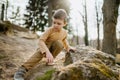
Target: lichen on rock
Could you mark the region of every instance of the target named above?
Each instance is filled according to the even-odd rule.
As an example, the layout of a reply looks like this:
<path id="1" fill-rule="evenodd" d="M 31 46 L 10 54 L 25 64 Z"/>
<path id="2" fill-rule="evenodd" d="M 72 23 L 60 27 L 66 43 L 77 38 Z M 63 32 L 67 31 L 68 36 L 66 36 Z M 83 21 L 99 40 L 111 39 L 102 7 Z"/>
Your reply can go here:
<path id="1" fill-rule="evenodd" d="M 119 76 L 120 72 L 119 73 L 118 68 L 115 63 L 115 59 L 114 56 L 111 55 L 97 50 L 90 47 L 85 47 L 81 46 L 83 47 L 78 46 L 76 51 L 74 52 L 70 52 L 69 54 L 65 54 L 70 56 L 68 57 L 66 57 L 65 63 L 69 64 L 67 65 L 61 69 L 57 71 L 56 72 L 53 77 L 52 80 L 119 80 Z M 69 61 L 66 60 L 72 60 L 70 64 Z M 116 70 L 113 70 L 115 69 L 116 67 Z M 114 69 L 113 68 L 114 66 Z"/>

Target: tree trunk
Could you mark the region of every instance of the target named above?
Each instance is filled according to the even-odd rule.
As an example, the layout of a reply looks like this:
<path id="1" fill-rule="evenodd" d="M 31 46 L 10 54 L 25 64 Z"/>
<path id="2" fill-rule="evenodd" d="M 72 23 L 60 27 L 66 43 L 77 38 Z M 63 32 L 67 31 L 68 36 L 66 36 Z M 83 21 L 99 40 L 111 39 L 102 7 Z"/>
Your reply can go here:
<path id="1" fill-rule="evenodd" d="M 2 8 L 1 15 L 1 20 L 4 20 L 4 14 L 5 6 L 6 5 L 2 4 Z"/>
<path id="2" fill-rule="evenodd" d="M 52 4 L 52 0 L 48 0 L 48 22 L 49 28 L 52 24 L 52 9 L 53 11 Z"/>
<path id="3" fill-rule="evenodd" d="M 9 20 L 7 18 L 7 13 L 9 2 L 10 1 L 6 0 L 6 7 L 5 16 L 5 20 Z"/>
<path id="4" fill-rule="evenodd" d="M 100 37 L 99 30 L 100 32 L 99 23 L 97 21 L 97 32 L 98 36 L 97 41 L 97 50 L 100 50 Z"/>
<path id="5" fill-rule="evenodd" d="M 99 14 L 98 9 L 96 1 L 95 3 L 96 15 L 97 27 L 97 36 L 98 34 L 97 43 L 97 50 L 100 50 L 100 23 L 101 19 L 99 19 Z"/>
<path id="6" fill-rule="evenodd" d="M 85 31 L 85 35 L 84 39 L 85 41 L 85 45 L 88 46 L 89 45 L 88 36 L 88 31 L 87 18 L 87 9 L 86 4 L 86 0 L 85 1 L 85 19 L 84 23 L 85 29 L 84 27 Z"/>
<path id="7" fill-rule="evenodd" d="M 102 51 L 110 54 L 115 55 L 116 51 L 116 42 L 117 44 L 116 39 L 116 27 L 118 14 L 119 0 L 104 0 L 103 9 L 103 24 L 104 34 L 103 38 Z"/>

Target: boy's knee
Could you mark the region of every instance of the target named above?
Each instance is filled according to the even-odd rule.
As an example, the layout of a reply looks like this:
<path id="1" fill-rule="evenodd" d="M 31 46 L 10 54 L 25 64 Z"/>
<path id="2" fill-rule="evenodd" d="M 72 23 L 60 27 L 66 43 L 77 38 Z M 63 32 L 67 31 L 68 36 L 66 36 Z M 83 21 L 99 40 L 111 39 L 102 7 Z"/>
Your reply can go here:
<path id="1" fill-rule="evenodd" d="M 58 40 L 53 42 L 53 47 L 61 49 L 63 49 L 63 45 L 62 41 Z"/>

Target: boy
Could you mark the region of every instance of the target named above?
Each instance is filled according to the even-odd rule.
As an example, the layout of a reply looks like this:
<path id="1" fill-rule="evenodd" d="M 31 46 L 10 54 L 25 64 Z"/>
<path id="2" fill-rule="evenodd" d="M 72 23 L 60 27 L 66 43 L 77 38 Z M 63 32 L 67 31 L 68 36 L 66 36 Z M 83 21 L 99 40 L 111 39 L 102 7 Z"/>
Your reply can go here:
<path id="1" fill-rule="evenodd" d="M 15 74 L 14 76 L 14 80 L 24 80 L 24 76 L 26 72 L 32 68 L 44 57 L 46 57 L 47 61 L 46 65 L 47 64 L 48 65 L 52 65 L 54 59 L 60 52 L 64 47 L 67 51 L 72 50 L 74 50 L 74 48 L 70 47 L 68 43 L 66 37 L 67 39 L 67 31 L 63 29 L 64 25 L 65 27 L 67 23 L 67 14 L 65 10 L 63 9 L 58 9 L 58 11 L 57 9 L 53 15 L 52 20 L 52 26 L 48 28 L 49 29 L 45 31 L 41 36 L 39 40 L 39 49 L 37 49 L 36 53 L 26 62 L 21 66 Z"/>

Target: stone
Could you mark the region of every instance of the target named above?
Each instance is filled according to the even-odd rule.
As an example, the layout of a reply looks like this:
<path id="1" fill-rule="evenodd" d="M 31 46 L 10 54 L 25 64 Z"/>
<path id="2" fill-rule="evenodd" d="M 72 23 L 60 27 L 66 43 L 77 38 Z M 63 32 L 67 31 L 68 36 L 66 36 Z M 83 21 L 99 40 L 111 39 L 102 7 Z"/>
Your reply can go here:
<path id="1" fill-rule="evenodd" d="M 93 47 L 77 46 L 75 52 L 70 52 L 66 54 L 65 60 L 64 65 L 65 63 L 65 67 L 62 68 L 57 70 L 53 75 L 52 79 L 50 80 L 119 80 L 120 68 L 120 66 L 116 65 L 115 61 L 115 57 L 109 54 L 97 50 L 92 48 Z"/>

